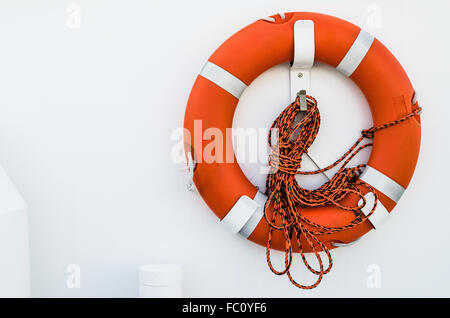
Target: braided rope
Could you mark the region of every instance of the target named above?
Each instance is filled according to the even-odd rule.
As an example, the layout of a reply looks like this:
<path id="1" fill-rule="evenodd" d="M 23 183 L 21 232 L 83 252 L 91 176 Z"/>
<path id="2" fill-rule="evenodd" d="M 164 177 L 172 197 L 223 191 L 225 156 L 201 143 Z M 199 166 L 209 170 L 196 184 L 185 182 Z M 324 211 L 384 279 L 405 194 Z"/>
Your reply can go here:
<path id="1" fill-rule="evenodd" d="M 284 110 L 274 122 L 269 133 L 269 144 L 272 152 L 268 159 L 271 169 L 266 181 L 268 197 L 264 207 L 264 217 L 270 227 L 266 247 L 266 255 L 268 266 L 275 275 L 287 275 L 292 284 L 301 289 L 312 289 L 318 286 L 325 274 L 329 273 L 333 265 L 332 256 L 327 246 L 319 240 L 318 236 L 335 233 L 355 227 L 368 219 L 374 212 L 377 206 L 378 199 L 375 189 L 367 183 L 358 180 L 362 170 L 367 165 L 361 164 L 354 167 L 346 168 L 347 164 L 362 150 L 373 145 L 373 143 L 360 145 L 364 138 L 372 139 L 377 131 L 399 124 L 419 114 L 420 108 L 398 120 L 362 131 L 361 137 L 351 146 L 349 150 L 331 165 L 316 171 L 299 171 L 302 160 L 302 155 L 307 152 L 317 135 L 320 124 L 320 116 L 316 101 L 312 96 L 307 96 L 307 104 L 308 108 L 303 119 L 295 123 L 296 116 L 300 111 L 299 97 Z M 312 221 L 301 214 L 301 207 L 319 207 L 321 206 L 334 206 L 347 211 L 353 211 L 355 218 L 347 225 L 336 227 L 323 226 Z M 307 269 L 313 274 L 318 276 L 315 282 L 310 285 L 302 285 L 293 278 L 290 272 L 293 259 L 293 240 L 298 246 L 301 258 Z M 331 169 L 343 161 L 343 164 L 332 178 L 317 189 L 311 190 L 300 187 L 295 179 L 296 174 L 305 175 L 317 174 Z M 271 242 L 274 231 L 282 231 L 285 238 L 285 264 L 284 269 L 280 270 L 275 269 L 271 260 Z M 314 269 L 306 259 L 302 243 L 301 236 L 311 248 L 319 264 L 319 269 Z M 362 200 L 362 205 L 354 207 L 344 205 L 339 202 L 350 194 L 354 194 Z M 368 191 L 374 193 L 375 201 L 370 213 L 366 215 L 360 210 L 367 204 L 364 194 Z M 328 265 L 325 269 L 319 250 L 324 251 L 328 259 Z M 278 140 L 276 145 L 272 145 L 272 132 L 276 128 L 278 132 Z M 272 203 L 274 212 L 269 216 L 269 207 Z"/>

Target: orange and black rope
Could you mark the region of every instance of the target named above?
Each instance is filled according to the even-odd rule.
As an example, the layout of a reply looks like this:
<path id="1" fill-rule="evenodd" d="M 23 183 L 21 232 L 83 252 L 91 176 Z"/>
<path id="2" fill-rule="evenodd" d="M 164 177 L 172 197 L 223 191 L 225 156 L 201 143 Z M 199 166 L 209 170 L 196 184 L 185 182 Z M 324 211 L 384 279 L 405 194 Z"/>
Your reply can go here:
<path id="1" fill-rule="evenodd" d="M 318 236 L 342 231 L 359 225 L 372 215 L 376 208 L 378 200 L 375 190 L 368 184 L 358 180 L 365 163 L 351 168 L 346 167 L 355 155 L 365 148 L 374 145 L 370 143 L 360 145 L 364 138 L 373 139 L 375 132 L 405 121 L 419 114 L 420 108 L 398 120 L 362 131 L 362 135 L 350 148 L 346 153 L 332 164 L 320 170 L 303 172 L 299 171 L 301 166 L 302 158 L 316 138 L 320 124 L 320 116 L 316 101 L 312 96 L 307 96 L 307 104 L 308 108 L 304 117 L 296 124 L 296 117 L 300 110 L 299 97 L 284 110 L 274 122 L 269 133 L 269 144 L 272 152 L 269 158 L 271 169 L 266 181 L 268 197 L 264 209 L 264 217 L 270 227 L 266 249 L 267 262 L 272 272 L 278 275 L 286 274 L 292 283 L 296 286 L 303 289 L 311 289 L 317 287 L 324 275 L 330 272 L 333 264 L 330 252 L 326 245 L 319 240 Z M 335 227 L 329 227 L 318 224 L 308 219 L 302 215 L 302 207 L 317 207 L 334 205 L 341 209 L 354 212 L 355 216 L 354 220 L 345 226 Z M 310 285 L 302 285 L 295 281 L 290 272 L 293 258 L 293 241 L 297 244 L 303 263 L 310 272 L 318 276 L 315 282 Z M 327 182 L 318 188 L 313 190 L 305 189 L 298 185 L 295 178 L 297 174 L 308 175 L 321 173 L 337 166 L 340 162 L 344 162 L 335 175 Z M 280 270 L 275 269 L 271 260 L 271 242 L 274 231 L 283 231 L 285 239 L 285 264 L 284 269 Z M 311 248 L 319 264 L 319 269 L 314 269 L 306 259 L 302 241 L 302 236 Z M 370 212 L 367 216 L 360 210 L 366 205 L 362 187 L 375 194 L 375 202 Z M 352 193 L 362 198 L 362 205 L 353 207 L 340 204 L 341 200 Z M 328 259 L 326 269 L 319 251 L 324 251 Z M 272 144 L 272 131 L 278 131 L 277 143 Z M 269 205 L 273 205 L 273 213 L 269 214 Z"/>

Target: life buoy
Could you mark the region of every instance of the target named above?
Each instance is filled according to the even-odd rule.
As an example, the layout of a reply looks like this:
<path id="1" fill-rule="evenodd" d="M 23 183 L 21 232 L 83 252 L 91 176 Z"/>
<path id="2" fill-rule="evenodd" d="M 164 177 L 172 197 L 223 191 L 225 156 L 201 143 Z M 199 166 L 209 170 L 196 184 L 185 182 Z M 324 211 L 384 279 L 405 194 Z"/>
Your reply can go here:
<path id="1" fill-rule="evenodd" d="M 263 216 L 263 208 L 266 198 L 245 176 L 236 160 L 230 163 L 225 159 L 213 162 L 207 162 L 200 160 L 207 144 L 194 142 L 202 139 L 205 131 L 210 128 L 219 129 L 225 137 L 228 128 L 232 127 L 233 116 L 240 97 L 245 88 L 259 75 L 273 66 L 294 60 L 293 31 L 294 23 L 299 20 L 311 20 L 314 24 L 315 60 L 331 65 L 352 79 L 362 91 L 369 104 L 375 126 L 391 122 L 414 112 L 419 108 L 418 103 L 413 100 L 415 92 L 402 66 L 382 43 L 355 25 L 340 19 L 326 15 L 314 13 L 296 12 L 273 16 L 267 20 L 260 20 L 239 31 L 222 44 L 208 60 L 196 80 L 188 101 L 184 119 L 185 135 L 185 153 L 192 154 L 196 162 L 193 180 L 201 196 L 217 217 L 234 231 L 261 245 L 265 245 L 269 226 Z M 367 166 L 360 179 L 375 188 L 379 199 L 376 210 L 368 220 L 352 228 L 318 237 L 329 249 L 355 241 L 372 229 L 393 209 L 411 180 L 419 154 L 421 129 L 419 116 L 414 116 L 396 125 L 378 132 L 374 137 L 373 148 Z M 354 218 L 354 214 L 332 206 L 311 208 L 302 208 L 302 214 L 319 225 L 338 227 L 350 223 Z M 285 237 L 279 232 L 272 237 L 272 247 L 281 250 L 285 249 Z M 234 155 L 231 138 L 223 138 L 223 147 Z M 358 205 L 358 199 L 349 195 L 345 200 L 348 205 Z M 201 129 L 195 129 L 195 121 L 201 121 Z"/>

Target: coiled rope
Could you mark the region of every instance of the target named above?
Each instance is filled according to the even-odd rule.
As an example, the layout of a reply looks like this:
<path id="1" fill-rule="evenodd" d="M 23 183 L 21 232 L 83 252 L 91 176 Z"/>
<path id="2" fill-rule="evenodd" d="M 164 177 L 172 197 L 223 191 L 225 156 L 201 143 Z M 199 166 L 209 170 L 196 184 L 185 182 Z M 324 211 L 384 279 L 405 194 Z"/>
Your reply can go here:
<path id="1" fill-rule="evenodd" d="M 398 120 L 362 131 L 362 135 L 343 156 L 330 165 L 322 169 L 314 171 L 299 171 L 302 160 L 302 155 L 307 152 L 317 135 L 320 124 L 320 116 L 316 101 L 312 96 L 307 96 L 307 104 L 308 108 L 304 117 L 296 124 L 296 115 L 300 112 L 300 102 L 298 98 L 284 110 L 274 122 L 269 133 L 269 144 L 272 152 L 268 159 L 271 169 L 266 181 L 268 198 L 264 208 L 264 217 L 270 227 L 266 249 L 267 263 L 272 272 L 277 275 L 287 275 L 292 284 L 301 289 L 312 289 L 318 286 L 324 275 L 330 272 L 333 264 L 331 253 L 325 244 L 320 241 L 318 236 L 334 233 L 355 227 L 363 222 L 371 216 L 377 207 L 378 198 L 375 189 L 368 184 L 358 180 L 362 170 L 367 165 L 363 164 L 348 168 L 347 164 L 362 150 L 373 145 L 373 143 L 360 145 L 364 138 L 372 139 L 377 131 L 384 129 L 405 121 L 421 112 L 420 108 Z M 342 210 L 353 211 L 355 218 L 348 225 L 337 227 L 328 227 L 315 223 L 301 214 L 302 207 L 317 207 L 334 205 Z M 331 169 L 343 161 L 344 162 L 335 175 L 327 182 L 318 188 L 313 190 L 306 189 L 299 186 L 295 179 L 296 174 L 305 175 L 317 174 Z M 293 259 L 293 240 L 298 246 L 301 258 L 307 269 L 313 274 L 318 276 L 315 282 L 310 285 L 299 284 L 292 276 L 290 271 Z M 274 269 L 271 259 L 271 242 L 274 231 L 283 231 L 285 239 L 285 267 L 281 270 Z M 301 236 L 311 248 L 319 264 L 319 269 L 314 269 L 306 259 L 302 245 Z M 354 194 L 360 197 L 362 204 L 355 207 L 342 205 L 340 201 L 349 194 Z M 364 194 L 368 191 L 374 193 L 375 199 L 374 204 L 369 214 L 365 215 L 361 210 L 367 204 Z M 325 269 L 319 250 L 324 251 L 328 259 L 328 265 Z M 276 144 L 272 144 L 272 131 L 278 131 L 278 136 Z M 273 205 L 273 211 L 270 216 L 269 205 Z"/>

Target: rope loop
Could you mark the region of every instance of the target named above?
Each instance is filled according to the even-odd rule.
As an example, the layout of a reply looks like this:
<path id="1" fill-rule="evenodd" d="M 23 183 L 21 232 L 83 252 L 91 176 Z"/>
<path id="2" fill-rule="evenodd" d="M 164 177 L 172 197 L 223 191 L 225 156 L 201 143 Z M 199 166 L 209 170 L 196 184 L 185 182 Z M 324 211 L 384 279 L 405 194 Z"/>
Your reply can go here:
<path id="1" fill-rule="evenodd" d="M 373 126 L 372 128 L 364 130 L 363 129 L 361 133 L 362 135 L 362 136 L 369 139 L 373 139 L 374 138 L 375 130 Z"/>

